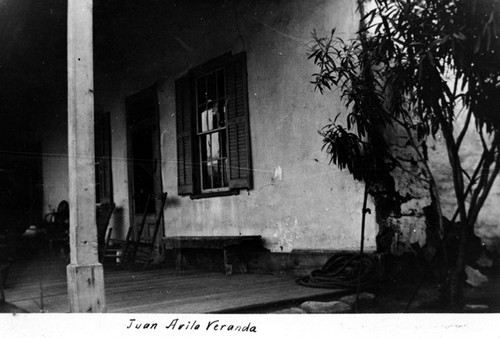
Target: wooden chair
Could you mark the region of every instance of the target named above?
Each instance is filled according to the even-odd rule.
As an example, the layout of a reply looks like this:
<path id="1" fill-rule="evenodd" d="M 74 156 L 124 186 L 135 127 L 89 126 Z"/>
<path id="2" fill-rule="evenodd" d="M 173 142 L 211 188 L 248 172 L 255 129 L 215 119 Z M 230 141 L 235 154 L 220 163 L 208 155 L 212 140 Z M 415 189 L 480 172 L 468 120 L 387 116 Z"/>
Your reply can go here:
<path id="1" fill-rule="evenodd" d="M 115 208 L 115 203 L 108 203 L 102 204 L 97 206 L 96 213 L 97 236 L 98 242 L 98 247 L 99 261 L 101 261 L 105 251 L 106 247 L 106 233 L 111 231 L 111 227 L 108 231 L 109 223 L 110 219 Z"/>
<path id="2" fill-rule="evenodd" d="M 150 224 L 146 224 L 147 218 L 147 213 L 145 212 L 137 228 L 131 226 L 127 232 L 127 235 L 125 241 L 115 240 L 110 240 L 111 232 L 108 232 L 108 238 L 106 241 L 106 246 L 104 251 L 103 260 L 112 259 L 119 265 L 132 265 L 140 261 L 144 262 L 144 267 L 147 267 L 151 262 L 153 253 L 159 230 L 163 220 L 163 211 L 166 203 L 167 193 L 163 193 L 159 195 L 160 201 L 154 223 Z M 144 239 L 144 230 L 150 225 L 155 226 L 151 237 L 147 239 Z M 145 210 L 147 210 L 152 200 L 152 195 L 150 194 L 146 202 Z"/>
<path id="3" fill-rule="evenodd" d="M 130 252 L 129 247 L 129 242 L 137 240 L 137 233 L 142 233 L 147 217 L 146 211 L 143 215 L 141 222 L 138 227 L 138 230 L 134 232 L 134 227 L 130 225 L 127 232 L 125 240 L 111 239 L 113 228 L 109 229 L 106 237 L 103 255 L 101 259 L 101 263 L 112 260 L 115 263 L 120 266 L 122 265 L 126 265 L 129 261 L 134 260 L 130 256 L 134 254 Z M 145 206 L 145 210 L 148 210 L 151 199 L 151 194 L 149 194 L 147 198 Z"/>
<path id="4" fill-rule="evenodd" d="M 59 250 L 63 253 L 70 248 L 68 247 L 69 241 L 69 203 L 64 200 L 59 203 L 57 209 L 45 216 L 45 221 L 44 226 L 46 231 L 50 249 L 54 250 L 56 245 L 59 246 Z"/>
<path id="5" fill-rule="evenodd" d="M 54 250 L 55 246 L 59 246 L 59 250 L 64 254 L 67 255 L 69 251 L 69 206 L 68 202 L 63 200 L 59 204 L 57 210 L 50 213 L 45 216 L 45 227 L 49 244 L 51 250 Z M 105 247 L 106 233 L 110 219 L 115 207 L 115 203 L 105 203 L 107 204 L 98 205 L 96 209 L 96 218 L 98 247 L 98 254 L 101 258 Z"/>

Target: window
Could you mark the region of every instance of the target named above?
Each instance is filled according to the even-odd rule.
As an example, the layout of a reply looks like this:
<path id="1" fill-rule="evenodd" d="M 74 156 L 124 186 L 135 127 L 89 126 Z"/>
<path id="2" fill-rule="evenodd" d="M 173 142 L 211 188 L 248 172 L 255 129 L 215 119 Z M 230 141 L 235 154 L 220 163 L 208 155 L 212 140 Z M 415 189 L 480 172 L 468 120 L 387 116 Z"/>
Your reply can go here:
<path id="1" fill-rule="evenodd" d="M 225 55 L 199 67 L 194 68 L 185 76 L 176 81 L 177 143 L 178 165 L 178 179 L 179 195 L 192 195 L 193 198 L 236 193 L 239 189 L 250 188 L 251 183 L 250 152 L 245 53 L 234 55 Z"/>
<path id="2" fill-rule="evenodd" d="M 202 192 L 224 190 L 228 187 L 227 170 L 227 150 L 226 109 L 225 80 L 224 68 L 221 68 L 207 74 L 202 75 L 195 80 L 197 133 L 196 137 L 200 154 L 201 188 Z"/>

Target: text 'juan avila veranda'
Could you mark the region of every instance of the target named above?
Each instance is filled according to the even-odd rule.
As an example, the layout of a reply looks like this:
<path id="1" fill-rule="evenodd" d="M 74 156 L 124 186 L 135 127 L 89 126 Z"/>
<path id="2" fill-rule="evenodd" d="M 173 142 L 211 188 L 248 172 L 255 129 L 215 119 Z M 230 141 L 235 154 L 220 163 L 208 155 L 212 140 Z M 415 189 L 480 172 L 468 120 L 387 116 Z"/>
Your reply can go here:
<path id="1" fill-rule="evenodd" d="M 127 329 L 146 330 L 156 330 L 165 329 L 170 330 L 193 331 L 224 331 L 257 332 L 256 326 L 252 325 L 252 322 L 244 323 L 223 322 L 219 320 L 203 321 L 198 322 L 197 320 L 189 321 L 181 321 L 180 319 L 176 318 L 165 324 L 161 324 L 154 322 L 140 322 L 135 319 L 129 319 Z"/>

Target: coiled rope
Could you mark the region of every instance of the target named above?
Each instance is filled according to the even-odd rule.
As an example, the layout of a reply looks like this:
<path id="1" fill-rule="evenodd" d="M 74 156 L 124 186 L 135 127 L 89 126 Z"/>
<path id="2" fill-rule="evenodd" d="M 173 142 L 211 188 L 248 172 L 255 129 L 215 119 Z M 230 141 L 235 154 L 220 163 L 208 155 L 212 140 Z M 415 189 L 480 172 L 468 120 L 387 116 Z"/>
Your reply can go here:
<path id="1" fill-rule="evenodd" d="M 321 269 L 314 270 L 308 275 L 297 280 L 298 284 L 310 287 L 340 289 L 357 290 L 359 285 L 359 289 L 367 289 L 374 285 L 378 279 L 378 265 L 375 259 L 369 255 L 362 255 L 358 253 L 338 253 L 331 257 L 324 265 Z"/>

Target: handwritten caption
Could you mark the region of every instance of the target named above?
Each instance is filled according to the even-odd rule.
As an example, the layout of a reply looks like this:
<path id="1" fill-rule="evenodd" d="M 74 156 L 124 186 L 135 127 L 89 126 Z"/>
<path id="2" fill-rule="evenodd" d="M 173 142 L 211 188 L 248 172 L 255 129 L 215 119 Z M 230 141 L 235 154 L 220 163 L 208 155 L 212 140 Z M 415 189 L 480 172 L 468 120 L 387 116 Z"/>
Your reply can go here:
<path id="1" fill-rule="evenodd" d="M 194 320 L 190 321 L 182 320 L 175 318 L 169 321 L 168 320 L 164 323 L 152 322 L 141 322 L 131 317 L 125 329 L 132 330 L 157 330 L 186 331 L 234 331 L 256 333 L 258 328 L 250 322 L 238 323 L 228 322 L 224 322 L 220 320 L 214 320 L 200 321 Z"/>

